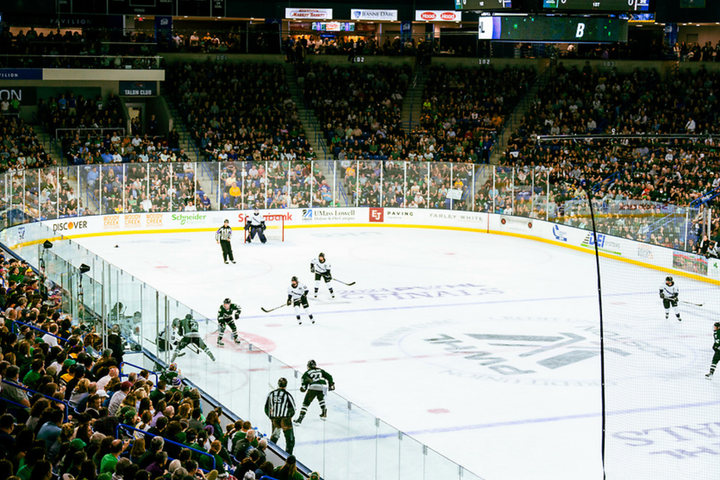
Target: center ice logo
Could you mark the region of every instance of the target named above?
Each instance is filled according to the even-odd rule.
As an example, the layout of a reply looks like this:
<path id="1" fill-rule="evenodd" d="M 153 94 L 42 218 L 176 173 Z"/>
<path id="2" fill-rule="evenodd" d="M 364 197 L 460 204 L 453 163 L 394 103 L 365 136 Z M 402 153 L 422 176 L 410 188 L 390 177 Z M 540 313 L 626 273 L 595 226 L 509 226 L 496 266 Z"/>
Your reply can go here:
<path id="1" fill-rule="evenodd" d="M 574 333 L 562 333 L 555 335 L 501 334 L 469 333 L 464 336 L 478 341 L 475 345 L 469 344 L 467 340 L 459 339 L 446 334 L 442 334 L 424 340 L 432 344 L 443 346 L 445 350 L 456 351 L 461 351 L 464 358 L 477 363 L 503 375 L 521 375 L 535 373 L 538 366 L 553 370 L 571 365 L 599 355 L 599 349 L 588 344 L 582 345 L 587 338 Z M 519 359 L 534 357 L 533 365 L 528 362 L 515 362 Z"/>

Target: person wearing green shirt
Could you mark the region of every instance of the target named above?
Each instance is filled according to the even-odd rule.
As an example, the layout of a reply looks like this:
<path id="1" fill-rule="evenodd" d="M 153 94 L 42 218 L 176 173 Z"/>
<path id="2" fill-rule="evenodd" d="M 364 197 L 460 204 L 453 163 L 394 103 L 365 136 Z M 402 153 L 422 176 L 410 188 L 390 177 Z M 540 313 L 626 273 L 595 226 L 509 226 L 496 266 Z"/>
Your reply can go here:
<path id="1" fill-rule="evenodd" d="M 122 440 L 116 439 L 111 443 L 110 453 L 107 454 L 102 458 L 100 468 L 100 473 L 112 473 L 115 471 L 115 467 L 118 462 L 118 458 L 127 448 L 130 443 L 129 439 L 124 442 Z"/>
<path id="2" fill-rule="evenodd" d="M 44 367 L 44 363 L 42 359 L 37 359 L 32 362 L 31 366 L 31 370 L 23 377 L 23 384 L 32 390 L 36 390 L 37 382 L 41 379 L 45 372 Z"/>

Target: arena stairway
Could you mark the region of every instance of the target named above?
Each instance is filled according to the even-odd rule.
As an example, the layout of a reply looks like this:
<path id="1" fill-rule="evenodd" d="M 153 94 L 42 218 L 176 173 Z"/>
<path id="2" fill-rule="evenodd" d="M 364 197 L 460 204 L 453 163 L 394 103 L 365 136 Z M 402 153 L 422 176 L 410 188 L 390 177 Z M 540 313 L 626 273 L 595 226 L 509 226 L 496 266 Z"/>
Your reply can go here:
<path id="1" fill-rule="evenodd" d="M 63 159 L 61 153 L 59 149 L 54 143 L 52 138 L 50 134 L 45 132 L 39 132 L 39 128 L 36 126 L 34 129 L 36 133 L 38 140 L 42 145 L 45 151 L 50 159 L 55 161 L 54 163 L 58 165 L 63 165 Z"/>
<path id="2" fill-rule="evenodd" d="M 328 147 L 323 130 L 318 123 L 314 113 L 311 109 L 306 108 L 301 86 L 299 82 L 294 64 L 290 63 L 284 63 L 284 68 L 286 75 L 286 80 L 291 97 L 297 108 L 299 117 L 301 119 L 307 140 L 317 155 L 317 160 L 326 160 L 335 161 Z M 321 162 L 319 165 L 323 175 L 327 178 L 333 178 L 332 166 L 325 162 Z"/>
<path id="3" fill-rule="evenodd" d="M 413 73 L 411 83 L 404 95 L 402 106 L 402 124 L 406 132 L 411 133 L 413 126 L 419 126 L 421 117 L 423 97 L 425 84 L 427 80 L 427 74 L 421 68 L 416 67 Z"/>
<path id="4" fill-rule="evenodd" d="M 524 116 L 534 101 L 539 91 L 547 85 L 554 72 L 554 68 L 548 67 L 536 78 L 537 79 L 520 101 L 506 122 L 503 129 L 498 136 L 498 140 L 491 154 L 490 160 L 490 164 L 496 165 L 504 154 L 507 143 L 513 132 L 517 131 L 522 122 Z"/>

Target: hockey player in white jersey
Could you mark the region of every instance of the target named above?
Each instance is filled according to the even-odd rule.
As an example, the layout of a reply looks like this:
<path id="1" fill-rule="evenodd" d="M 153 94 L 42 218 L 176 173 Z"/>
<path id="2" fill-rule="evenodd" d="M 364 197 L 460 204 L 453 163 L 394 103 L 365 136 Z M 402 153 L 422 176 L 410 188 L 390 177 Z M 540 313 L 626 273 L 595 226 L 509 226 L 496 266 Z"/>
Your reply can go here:
<path id="1" fill-rule="evenodd" d="M 676 316 L 678 321 L 682 321 L 680 313 L 677 307 L 678 303 L 679 290 L 675 284 L 672 276 L 666 276 L 665 283 L 659 290 L 660 298 L 662 299 L 665 310 L 665 319 L 669 318 L 670 309 L 672 308 Z"/>
<path id="2" fill-rule="evenodd" d="M 288 291 L 287 306 L 293 305 L 298 323 L 298 324 L 302 325 L 301 314 L 304 311 L 306 313 L 313 324 L 315 323 L 313 315 L 308 305 L 307 297 L 309 290 L 305 284 L 299 282 L 298 277 L 294 276 L 291 279 L 291 286 L 288 287 Z"/>
<path id="3" fill-rule="evenodd" d="M 251 243 L 256 234 L 257 234 L 261 242 L 261 243 L 265 244 L 267 240 L 264 234 L 266 227 L 264 219 L 259 210 L 256 206 L 252 215 L 248 215 L 246 218 L 246 222 L 245 229 L 248 231 L 247 236 L 246 243 Z"/>
<path id="4" fill-rule="evenodd" d="M 318 257 L 312 260 L 310 266 L 310 271 L 315 274 L 314 294 L 314 298 L 317 298 L 320 285 L 320 279 L 322 278 L 327 285 L 332 279 L 330 263 L 326 260 L 324 253 L 320 252 Z M 335 297 L 333 289 L 329 284 L 328 289 L 333 299 Z"/>

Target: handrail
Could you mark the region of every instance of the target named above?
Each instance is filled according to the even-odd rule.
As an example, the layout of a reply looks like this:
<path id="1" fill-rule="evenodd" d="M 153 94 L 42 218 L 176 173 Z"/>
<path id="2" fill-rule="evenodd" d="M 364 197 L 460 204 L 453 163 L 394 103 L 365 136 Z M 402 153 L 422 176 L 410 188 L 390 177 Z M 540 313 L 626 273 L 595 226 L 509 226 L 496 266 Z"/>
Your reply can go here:
<path id="1" fill-rule="evenodd" d="M 101 131 L 100 135 L 102 135 L 104 131 L 111 131 L 116 132 L 121 131 L 124 138 L 126 129 L 123 127 L 112 127 L 82 127 L 68 128 L 64 127 L 60 128 L 54 128 L 55 132 L 54 135 L 56 136 L 58 132 L 68 131 L 69 132 L 82 132 L 80 131 L 94 132 Z"/>
<path id="2" fill-rule="evenodd" d="M 64 414 L 64 419 L 67 423 L 70 407 L 69 402 L 63 400 L 59 400 L 53 397 L 48 396 L 40 392 L 31 389 L 22 385 L 3 379 L 1 382 L 31 393 L 35 395 L 39 395 L 47 399 L 53 403 L 61 403 L 65 405 Z M 11 400 L 3 397 L 1 399 L 14 404 L 19 405 L 23 408 L 28 408 Z"/>
<path id="3" fill-rule="evenodd" d="M 197 453 L 201 455 L 210 457 L 212 460 L 213 469 L 216 469 L 216 460 L 214 456 L 207 452 L 193 448 L 178 442 L 173 441 L 159 435 L 153 434 L 141 429 L 136 428 L 126 424 L 121 423 L 116 426 L 115 433 L 116 438 L 119 438 L 119 431 L 121 427 L 125 430 L 129 430 L 139 432 L 144 435 L 148 435 L 152 437 L 160 436 L 164 441 L 165 443 L 169 443 L 180 447 Z"/>
<path id="4" fill-rule="evenodd" d="M 122 369 L 123 365 L 128 365 L 139 369 L 148 371 L 149 374 L 155 375 L 156 379 L 155 385 L 156 387 L 159 381 L 159 376 L 157 372 L 151 371 L 146 369 L 146 368 L 133 364 L 129 362 L 124 361 L 122 362 L 121 362 L 119 367 L 120 371 L 120 375 L 121 377 L 125 376 L 129 376 L 129 374 L 127 375 L 123 374 L 123 373 Z"/>
<path id="5" fill-rule="evenodd" d="M 52 334 L 51 333 L 41 329 L 31 324 L 26 323 L 19 320 L 13 320 L 11 321 L 15 324 L 20 324 L 26 326 L 27 326 L 32 329 L 41 332 L 43 332 L 43 334 L 47 334 L 62 341 L 67 342 L 70 340 L 60 336 Z M 16 329 L 15 325 L 13 325 L 13 329 Z M 17 333 L 16 331 L 13 333 Z"/>

